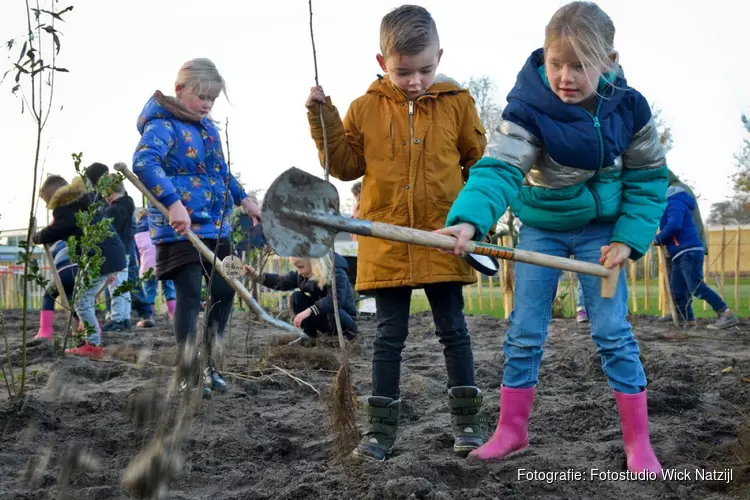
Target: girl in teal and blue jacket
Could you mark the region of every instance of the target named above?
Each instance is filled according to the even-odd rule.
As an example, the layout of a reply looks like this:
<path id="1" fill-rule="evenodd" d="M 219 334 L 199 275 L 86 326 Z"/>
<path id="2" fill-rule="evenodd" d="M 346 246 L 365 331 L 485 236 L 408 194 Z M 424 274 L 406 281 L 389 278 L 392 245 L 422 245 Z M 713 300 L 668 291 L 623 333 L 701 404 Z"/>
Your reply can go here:
<path id="1" fill-rule="evenodd" d="M 663 152 L 648 103 L 640 93 L 629 87 L 616 60 L 613 22 L 595 3 L 575 1 L 558 9 L 546 29 L 544 47 L 533 52 L 519 74 L 503 114 L 504 119 L 482 159 L 471 168 L 469 180 L 452 207 L 442 233 L 457 236 L 456 253 L 462 254 L 466 241 L 484 236 L 510 205 L 522 223 L 518 248 L 601 264 L 611 268 L 642 257 L 653 240 L 665 204 L 668 175 Z M 560 271 L 545 267 L 516 263 L 515 302 L 504 344 L 505 359 L 498 426 L 490 441 L 470 455 L 481 460 L 502 459 L 528 448 L 527 427 L 535 395 L 538 373 Z M 661 466 L 650 444 L 646 396 L 646 378 L 639 357 L 638 345 L 627 318 L 627 287 L 623 270 L 613 299 L 600 297 L 600 278 L 579 274 L 594 341 L 619 410 L 628 469 L 634 473 L 661 475 Z"/>

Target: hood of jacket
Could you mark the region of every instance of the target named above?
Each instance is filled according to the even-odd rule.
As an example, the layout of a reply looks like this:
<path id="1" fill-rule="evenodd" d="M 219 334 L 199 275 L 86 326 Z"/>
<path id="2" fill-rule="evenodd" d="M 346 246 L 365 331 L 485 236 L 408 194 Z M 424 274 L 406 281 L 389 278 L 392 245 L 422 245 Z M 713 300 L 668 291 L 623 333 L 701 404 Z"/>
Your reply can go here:
<path id="1" fill-rule="evenodd" d="M 171 96 L 166 96 L 162 92 L 157 90 L 152 97 L 148 100 L 139 116 L 137 126 L 139 133 L 143 134 L 145 126 L 148 122 L 154 119 L 161 119 L 166 118 L 171 119 L 175 119 L 188 122 L 201 122 L 208 119 L 198 114 L 191 112 L 178 98 Z"/>
<path id="2" fill-rule="evenodd" d="M 552 90 L 548 81 L 544 64 L 543 48 L 536 50 L 530 55 L 517 77 L 516 84 L 508 95 L 508 101 L 516 100 L 552 118 L 556 121 L 567 122 L 588 118 L 588 111 L 579 105 L 566 103 L 560 100 Z M 600 101 L 598 115 L 600 119 L 605 118 L 616 109 L 620 102 L 627 94 L 628 87 L 622 68 L 618 67 L 616 71 L 603 75 L 598 83 L 598 91 L 603 97 Z"/>
<path id="3" fill-rule="evenodd" d="M 378 75 L 378 79 L 373 82 L 368 89 L 367 93 L 379 94 L 387 97 L 397 102 L 405 102 L 409 100 L 407 94 L 393 83 L 390 79 L 388 75 Z M 445 93 L 453 94 L 463 92 L 468 92 L 468 89 L 462 88 L 457 81 L 443 74 L 437 74 L 433 83 L 419 99 L 426 99 L 435 98 L 439 95 Z"/>
<path id="4" fill-rule="evenodd" d="M 667 190 L 668 203 L 681 203 L 685 205 L 688 211 L 692 211 L 696 206 L 696 200 L 683 188 L 679 186 L 670 186 Z"/>
<path id="5" fill-rule="evenodd" d="M 48 207 L 50 210 L 69 205 L 82 199 L 87 195 L 87 191 L 82 178 L 80 176 L 76 176 L 71 183 L 58 189 L 49 200 Z"/>

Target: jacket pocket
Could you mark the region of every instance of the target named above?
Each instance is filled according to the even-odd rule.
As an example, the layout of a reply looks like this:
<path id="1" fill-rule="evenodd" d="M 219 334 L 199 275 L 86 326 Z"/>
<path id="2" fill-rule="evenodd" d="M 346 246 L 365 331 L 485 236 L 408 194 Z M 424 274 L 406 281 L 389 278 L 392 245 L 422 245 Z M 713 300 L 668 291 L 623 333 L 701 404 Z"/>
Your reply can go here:
<path id="1" fill-rule="evenodd" d="M 589 185 L 590 190 L 597 203 L 597 218 L 604 220 L 615 220 L 619 215 L 620 206 L 622 199 L 622 186 L 619 180 L 613 180 L 605 182 L 594 182 Z"/>

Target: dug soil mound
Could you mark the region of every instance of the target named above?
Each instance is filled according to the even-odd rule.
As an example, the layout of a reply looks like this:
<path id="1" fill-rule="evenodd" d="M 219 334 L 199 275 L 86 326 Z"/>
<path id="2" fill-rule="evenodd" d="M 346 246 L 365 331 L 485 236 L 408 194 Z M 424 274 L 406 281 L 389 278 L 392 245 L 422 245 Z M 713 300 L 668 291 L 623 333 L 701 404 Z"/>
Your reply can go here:
<path id="1" fill-rule="evenodd" d="M 187 409 L 192 425 L 178 442 L 153 439 L 173 427 L 176 403 L 169 395 L 176 351 L 168 322 L 160 318 L 157 328 L 105 335 L 105 359 L 55 358 L 47 346 L 29 348 L 27 394 L 24 399 L 8 399 L 4 383 L 0 384 L 0 499 L 132 499 L 121 484 L 124 473 L 141 467 L 149 474 L 173 479 L 148 493 L 174 499 L 454 499 L 621 498 L 711 499 L 750 498 L 750 329 L 746 326 L 720 333 L 701 328 L 686 332 L 648 318 L 633 318 L 649 379 L 652 443 L 665 468 L 690 472 L 689 478 L 652 481 L 622 480 L 606 475 L 624 472 L 624 455 L 616 407 L 587 328 L 566 320 L 555 320 L 550 327 L 530 429 L 531 448 L 526 453 L 495 464 L 473 464 L 452 454 L 443 354 L 429 314 L 412 317 L 409 341 L 403 355 L 401 429 L 394 455 L 384 463 L 339 463 L 335 458 L 325 396 L 338 367 L 337 343 L 330 341 L 311 347 L 279 347 L 279 331 L 251 321 L 238 311 L 233 317 L 224 369 L 230 390 Z M 485 317 L 468 318 L 474 344 L 477 382 L 485 392 L 485 411 L 490 432 L 497 422 L 498 388 L 503 366 L 502 342 L 508 322 Z M 351 354 L 352 378 L 358 394 L 369 395 L 374 321 L 365 318 L 361 324 L 367 347 Z M 11 310 L 6 316 L 14 375 L 19 375 L 20 314 Z M 695 471 L 719 471 L 730 470 L 732 479 L 700 480 Z M 149 461 L 130 462 L 144 451 Z M 551 472 L 564 472 L 570 476 L 550 478 Z M 32 336 L 38 325 L 32 320 Z"/>

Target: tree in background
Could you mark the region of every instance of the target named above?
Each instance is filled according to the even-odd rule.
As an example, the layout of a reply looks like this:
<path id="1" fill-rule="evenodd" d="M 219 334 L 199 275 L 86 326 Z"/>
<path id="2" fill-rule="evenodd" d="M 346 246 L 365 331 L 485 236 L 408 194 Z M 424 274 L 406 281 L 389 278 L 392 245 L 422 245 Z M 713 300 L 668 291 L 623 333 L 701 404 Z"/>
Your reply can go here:
<path id="1" fill-rule="evenodd" d="M 733 194 L 729 199 L 712 205 L 708 223 L 719 225 L 735 225 L 750 224 L 750 139 L 745 137 L 741 151 L 735 155 L 737 171 L 732 177 L 733 187 Z M 750 135 L 750 119 L 743 113 L 741 119 L 746 132 Z"/>
<path id="2" fill-rule="evenodd" d="M 652 116 L 657 128 L 659 134 L 660 142 L 665 153 L 668 153 L 673 147 L 674 141 L 670 126 L 664 118 L 661 109 L 655 103 L 651 103 Z"/>
<path id="3" fill-rule="evenodd" d="M 33 250 L 30 240 L 35 228 L 36 220 L 37 186 L 41 178 L 40 165 L 40 154 L 45 128 L 53 109 L 55 78 L 58 73 L 67 73 L 68 69 L 58 66 L 57 59 L 61 48 L 60 33 L 56 24 L 64 21 L 63 16 L 73 10 L 73 5 L 58 10 L 56 1 L 36 1 L 33 8 L 26 0 L 26 16 L 23 35 L 5 41 L 11 66 L 0 79 L 0 84 L 6 81 L 8 76 L 12 76 L 11 91 L 20 101 L 20 112 L 29 114 L 35 123 L 35 132 L 36 146 L 34 155 L 32 176 L 33 180 L 26 238 L 22 245 L 20 260 L 24 266 L 23 285 L 23 305 L 21 333 L 21 371 L 19 395 L 24 393 L 26 377 L 26 355 L 29 285 L 39 273 L 38 263 L 33 257 Z M 49 7 L 45 9 L 40 7 L 40 3 Z"/>
<path id="4" fill-rule="evenodd" d="M 484 75 L 480 77 L 471 77 L 464 87 L 468 88 L 475 101 L 477 111 L 484 127 L 488 138 L 490 137 L 493 131 L 495 131 L 502 121 L 502 115 L 503 107 L 496 102 L 495 97 L 497 93 L 497 87 L 490 77 Z"/>

